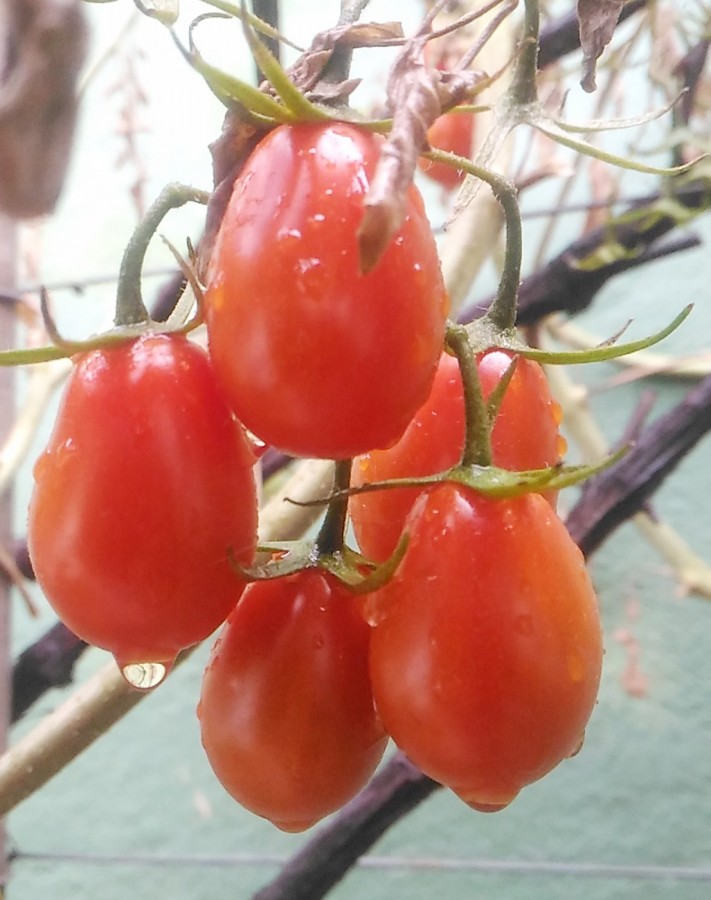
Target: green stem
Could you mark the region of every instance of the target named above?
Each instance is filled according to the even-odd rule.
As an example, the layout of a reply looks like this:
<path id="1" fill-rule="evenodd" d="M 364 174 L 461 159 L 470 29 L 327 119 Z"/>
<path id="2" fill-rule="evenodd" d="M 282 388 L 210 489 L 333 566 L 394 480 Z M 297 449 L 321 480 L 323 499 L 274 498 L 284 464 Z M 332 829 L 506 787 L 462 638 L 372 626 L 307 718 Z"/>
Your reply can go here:
<path id="1" fill-rule="evenodd" d="M 352 463 L 350 459 L 336 461 L 335 465 L 333 490 L 336 495 L 329 503 L 325 517 L 316 539 L 317 552 L 321 555 L 333 555 L 343 549 L 348 503 L 348 489 L 350 485 L 350 476 Z"/>
<path id="2" fill-rule="evenodd" d="M 499 331 L 507 331 L 514 328 L 521 271 L 523 246 L 522 223 L 518 200 L 518 193 L 514 184 L 504 177 L 463 157 L 440 150 L 433 149 L 422 155 L 426 159 L 447 164 L 463 170 L 489 185 L 502 208 L 506 223 L 506 239 L 503 269 L 496 296 L 487 314 L 488 319 Z"/>
<path id="3" fill-rule="evenodd" d="M 474 353 L 471 346 L 466 327 L 449 323 L 446 336 L 447 345 L 457 359 L 462 377 L 465 413 L 465 443 L 461 463 L 463 467 L 479 466 L 486 467 L 492 464 L 489 417 L 483 395 Z"/>
<path id="4" fill-rule="evenodd" d="M 142 298 L 141 285 L 141 275 L 144 261 L 148 246 L 158 227 L 168 211 L 182 206 L 191 201 L 206 204 L 209 198 L 209 193 L 187 186 L 178 184 L 169 184 L 162 191 L 135 230 L 125 249 L 119 272 L 114 324 L 121 326 L 134 325 L 148 322 L 150 318 Z"/>
<path id="5" fill-rule="evenodd" d="M 517 106 L 529 105 L 535 103 L 537 99 L 536 79 L 539 44 L 540 16 L 538 0 L 525 0 L 524 24 L 522 46 L 514 70 L 512 82 L 509 92 L 509 97 L 512 105 Z"/>
<path id="6" fill-rule="evenodd" d="M 516 320 L 518 296 L 521 272 L 523 246 L 522 223 L 516 188 L 505 179 L 493 177 L 489 182 L 495 197 L 502 207 L 506 223 L 505 253 L 503 267 L 496 295 L 487 315 L 489 320 L 500 330 L 505 331 L 513 329 Z"/>

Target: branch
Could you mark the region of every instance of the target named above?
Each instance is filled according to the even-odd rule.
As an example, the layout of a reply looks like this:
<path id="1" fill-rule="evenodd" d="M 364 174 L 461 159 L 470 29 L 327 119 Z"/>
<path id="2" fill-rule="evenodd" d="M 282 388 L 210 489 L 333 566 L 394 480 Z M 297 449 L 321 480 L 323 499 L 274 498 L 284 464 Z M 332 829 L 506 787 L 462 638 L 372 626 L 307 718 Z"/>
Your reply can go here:
<path id="1" fill-rule="evenodd" d="M 566 524 L 571 534 L 586 555 L 593 553 L 617 527 L 640 510 L 664 480 L 693 448 L 711 429 L 711 376 L 707 376 L 677 405 L 642 432 L 628 454 L 612 467 L 589 481 L 583 490 L 582 496 L 567 518 Z"/>
<path id="2" fill-rule="evenodd" d="M 52 688 L 67 686 L 72 680 L 74 665 L 87 647 L 86 643 L 74 635 L 63 623 L 58 622 L 37 641 L 21 653 L 13 667 L 12 674 L 11 724 L 17 722 L 32 704 Z"/>
<path id="3" fill-rule="evenodd" d="M 337 884 L 364 853 L 395 823 L 441 786 L 425 776 L 398 751 L 358 796 L 338 813 L 329 825 L 319 831 L 283 868 L 276 879 L 255 894 L 252 900 L 318 900 Z"/>
<path id="4" fill-rule="evenodd" d="M 560 254 L 539 270 L 526 277 L 520 287 L 517 325 L 529 325 L 556 311 L 578 312 L 588 307 L 597 293 L 611 277 L 660 257 L 659 240 L 680 224 L 672 215 L 656 215 L 651 226 L 641 214 L 638 220 L 619 223 L 609 222 L 587 233 L 572 243 Z M 701 211 L 708 203 L 708 181 L 700 179 L 686 185 L 674 194 L 674 199 L 690 211 Z M 581 267 L 580 262 L 596 253 L 614 241 L 629 254 L 592 269 Z M 477 309 L 486 308 L 492 301 L 488 300 Z M 638 212 L 644 207 L 636 206 L 629 212 Z M 676 249 L 684 249 L 689 245 L 684 243 Z"/>

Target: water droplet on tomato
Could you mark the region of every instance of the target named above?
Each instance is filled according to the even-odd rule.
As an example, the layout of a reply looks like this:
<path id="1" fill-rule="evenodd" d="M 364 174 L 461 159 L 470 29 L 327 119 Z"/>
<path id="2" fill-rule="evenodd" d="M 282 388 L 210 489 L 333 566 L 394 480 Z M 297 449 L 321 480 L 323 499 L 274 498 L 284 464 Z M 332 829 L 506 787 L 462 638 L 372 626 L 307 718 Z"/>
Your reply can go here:
<path id="1" fill-rule="evenodd" d="M 138 690 L 147 691 L 158 687 L 166 678 L 173 666 L 174 661 L 164 662 L 150 662 L 122 664 L 117 660 L 122 675 L 129 685 Z"/>
<path id="2" fill-rule="evenodd" d="M 500 811 L 506 808 L 510 803 L 495 804 L 479 803 L 473 801 L 467 803 L 468 806 L 476 811 L 484 813 L 492 813 Z"/>
<path id="3" fill-rule="evenodd" d="M 284 822 L 272 820 L 272 824 L 281 831 L 289 833 L 297 833 L 305 831 L 312 827 L 319 819 L 310 819 L 308 820 L 291 822 L 293 821 Z"/>
<path id="4" fill-rule="evenodd" d="M 474 810 L 485 813 L 497 812 L 505 808 L 515 799 L 519 792 L 518 790 L 504 787 L 495 788 L 478 787 L 466 789 L 453 788 L 455 794 Z"/>
<path id="5" fill-rule="evenodd" d="M 561 459 L 566 453 L 568 448 L 568 443 L 566 439 L 561 435 L 557 435 L 556 440 L 556 452 Z"/>
<path id="6" fill-rule="evenodd" d="M 567 656 L 566 662 L 569 675 L 573 682 L 578 683 L 582 681 L 585 675 L 586 669 L 585 663 L 582 657 L 576 653 L 572 653 Z"/>
<path id="7" fill-rule="evenodd" d="M 554 400 L 551 405 L 551 409 L 552 417 L 556 425 L 560 425 L 562 421 L 563 417 L 563 411 L 561 405 Z"/>
<path id="8" fill-rule="evenodd" d="M 377 592 L 363 596 L 357 598 L 359 611 L 363 619 L 372 627 L 374 627 L 381 623 L 385 617 L 385 609 L 382 600 L 377 596 Z"/>
<path id="9" fill-rule="evenodd" d="M 581 750 L 583 746 L 585 739 L 585 731 L 583 731 L 577 743 L 571 752 L 569 753 L 568 758 L 575 757 Z"/>

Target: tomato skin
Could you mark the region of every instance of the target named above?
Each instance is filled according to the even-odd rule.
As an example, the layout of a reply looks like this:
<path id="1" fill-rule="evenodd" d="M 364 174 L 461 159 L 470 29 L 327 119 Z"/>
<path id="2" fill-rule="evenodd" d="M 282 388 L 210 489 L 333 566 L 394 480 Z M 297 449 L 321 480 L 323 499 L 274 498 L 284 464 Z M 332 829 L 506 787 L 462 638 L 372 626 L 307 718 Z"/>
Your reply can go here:
<path id="1" fill-rule="evenodd" d="M 344 458 L 396 441 L 428 394 L 442 347 L 448 305 L 435 244 L 420 195 L 413 186 L 409 193 L 406 220 L 372 272 L 360 275 L 357 233 L 363 216 L 365 195 L 380 152 L 381 138 L 343 122 L 278 127 L 258 145 L 237 180 L 213 251 L 206 297 L 206 315 L 211 356 L 238 418 L 262 440 L 292 455 Z"/>
<path id="2" fill-rule="evenodd" d="M 360 615 L 354 597 L 329 574 L 308 569 L 294 575 L 250 585 L 221 632 L 204 675 L 199 714 L 203 746 L 220 782 L 239 803 L 286 831 L 302 831 L 349 800 L 366 783 L 382 756 L 388 739 L 375 713 L 368 671 L 369 628 Z"/>
<path id="3" fill-rule="evenodd" d="M 408 520 L 410 544 L 395 577 L 372 598 L 378 616 L 371 640 L 371 674 L 374 696 L 383 724 L 400 748 L 428 775 L 446 785 L 478 809 L 497 809 L 509 804 L 523 786 L 538 779 L 578 748 L 596 699 L 602 660 L 602 638 L 596 598 L 581 554 L 547 501 L 534 493 L 509 500 L 491 501 L 460 485 L 446 483 L 419 498 Z"/>
<path id="4" fill-rule="evenodd" d="M 448 354 L 442 354 L 429 398 L 417 413 L 400 440 L 392 448 L 364 453 L 353 462 L 352 479 L 354 485 L 396 478 L 424 476 L 447 470 L 460 460 L 464 443 L 464 404 L 461 377 L 456 359 Z M 491 437 L 494 465 L 515 471 L 553 466 L 559 462 L 566 443 L 559 434 L 560 408 L 551 395 L 543 370 L 536 362 L 519 357 L 496 418 Z M 355 533 L 363 554 L 376 561 L 384 561 L 392 554 L 402 533 L 406 517 L 420 492 L 418 488 L 399 488 L 354 495 L 349 504 Z M 487 398 L 508 369 L 513 356 L 510 351 L 490 350 L 478 356 L 477 363 L 483 394 Z M 546 496 L 555 507 L 556 493 L 549 491 Z"/>
<path id="5" fill-rule="evenodd" d="M 470 113 L 462 113 L 448 112 L 438 117 L 428 131 L 427 137 L 430 147 L 453 153 L 466 158 L 471 158 L 474 133 L 474 115 Z M 422 172 L 448 190 L 453 190 L 460 186 L 466 172 L 445 164 L 421 158 L 418 164 Z"/>
<path id="6" fill-rule="evenodd" d="M 180 650 L 208 636 L 227 616 L 245 586 L 228 559 L 229 547 L 237 560 L 249 565 L 255 553 L 257 508 L 251 448 L 217 384 L 206 353 L 181 335 L 147 335 L 107 349 L 94 349 L 76 358 L 48 445 L 34 467 L 35 483 L 29 509 L 29 550 L 36 576 L 50 603 L 67 626 L 86 641 L 112 651 L 121 665 L 146 662 L 171 662 Z"/>

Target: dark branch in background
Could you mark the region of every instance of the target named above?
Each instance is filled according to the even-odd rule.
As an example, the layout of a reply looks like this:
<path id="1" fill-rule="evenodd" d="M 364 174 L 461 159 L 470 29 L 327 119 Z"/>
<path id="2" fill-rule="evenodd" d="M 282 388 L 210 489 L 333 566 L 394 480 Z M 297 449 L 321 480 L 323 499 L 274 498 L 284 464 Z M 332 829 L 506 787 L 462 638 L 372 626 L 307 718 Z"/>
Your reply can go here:
<path id="1" fill-rule="evenodd" d="M 371 846 L 382 836 L 387 829 L 441 786 L 425 776 L 400 753 L 396 753 L 359 795 L 336 815 L 331 824 L 316 834 L 283 868 L 277 878 L 254 895 L 253 900 L 316 900 L 330 890 Z"/>
<path id="2" fill-rule="evenodd" d="M 707 376 L 677 405 L 641 433 L 630 452 L 616 464 L 587 483 L 580 499 L 568 516 L 566 524 L 571 534 L 586 555 L 592 554 L 621 523 L 641 510 L 645 503 L 664 480 L 701 439 L 711 430 L 711 376 Z"/>
<path id="3" fill-rule="evenodd" d="M 538 67 L 542 68 L 555 62 L 566 55 L 581 48 L 578 18 L 574 11 L 557 19 L 541 29 Z M 631 0 L 623 8 L 619 21 L 620 23 L 647 5 L 647 0 Z"/>
<path id="4" fill-rule="evenodd" d="M 691 48 L 676 67 L 675 73 L 680 79 L 684 93 L 672 110 L 673 122 L 675 126 L 688 125 L 692 116 L 699 84 L 707 61 L 711 40 L 705 37 Z M 673 159 L 675 166 L 684 162 L 684 149 L 683 145 L 674 146 Z"/>
<path id="5" fill-rule="evenodd" d="M 256 16 L 277 30 L 279 29 L 279 0 L 253 0 L 253 11 Z M 280 61 L 280 45 L 278 40 L 262 36 L 261 39 L 276 58 Z M 263 81 L 265 76 L 257 66 L 256 71 L 256 80 L 258 84 Z"/>
<path id="6" fill-rule="evenodd" d="M 698 245 L 698 238 L 685 236 L 673 242 L 659 242 L 679 224 L 673 216 L 657 215 L 651 225 L 640 215 L 639 219 L 621 224 L 608 223 L 587 233 L 571 244 L 544 267 L 525 278 L 520 288 L 517 323 L 521 325 L 529 325 L 555 311 L 579 312 L 589 306 L 598 290 L 613 276 L 670 253 Z M 700 179 L 680 187 L 673 195 L 675 200 L 690 210 L 703 210 L 711 202 L 709 181 Z M 580 263 L 614 241 L 621 246 L 628 256 L 607 264 L 600 265 L 593 270 L 580 267 Z M 481 314 L 491 301 L 477 306 L 477 314 Z M 632 210 L 639 212 L 644 206 L 637 206 Z"/>
<path id="7" fill-rule="evenodd" d="M 33 703 L 51 688 L 65 686 L 71 682 L 75 663 L 87 647 L 86 643 L 78 638 L 65 626 L 59 622 L 20 655 L 13 667 L 12 676 L 12 691 L 11 722 L 15 723 Z"/>

